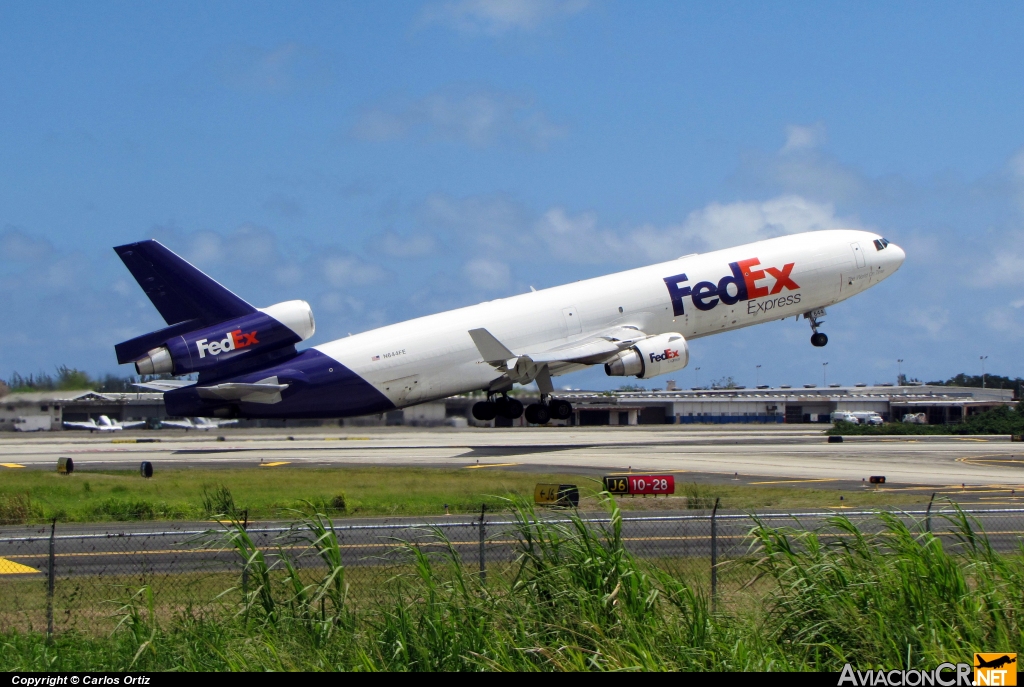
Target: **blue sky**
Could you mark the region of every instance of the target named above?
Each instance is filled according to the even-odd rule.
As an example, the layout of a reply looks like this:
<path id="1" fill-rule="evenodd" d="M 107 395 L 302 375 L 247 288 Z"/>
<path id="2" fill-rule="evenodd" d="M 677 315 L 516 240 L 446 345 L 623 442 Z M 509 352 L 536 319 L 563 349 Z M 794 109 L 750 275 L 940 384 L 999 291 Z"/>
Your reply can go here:
<path id="1" fill-rule="evenodd" d="M 693 342 L 690 369 L 677 376 L 685 387 L 730 375 L 743 384 L 764 383 L 820 383 L 824 361 L 832 383 L 894 381 L 898 357 L 906 373 L 926 380 L 980 371 L 979 355 L 988 355 L 987 371 L 1021 376 L 1024 318 L 1024 7 L 1018 3 L 629 3 L 610 0 L 433 0 L 425 2 L 176 3 L 2 3 L 0 22 L 0 377 L 70 365 L 95 373 L 118 372 L 112 345 L 162 323 L 109 247 L 148 237 L 158 238 L 258 306 L 296 297 L 311 301 L 319 325 L 314 343 L 420 315 L 781 233 L 836 227 L 875 229 L 907 249 L 908 261 L 894 278 L 829 312 L 826 349 L 811 348 L 806 323 L 785 321 Z M 563 384 L 594 389 L 617 385 L 596 371 L 563 378 Z"/>

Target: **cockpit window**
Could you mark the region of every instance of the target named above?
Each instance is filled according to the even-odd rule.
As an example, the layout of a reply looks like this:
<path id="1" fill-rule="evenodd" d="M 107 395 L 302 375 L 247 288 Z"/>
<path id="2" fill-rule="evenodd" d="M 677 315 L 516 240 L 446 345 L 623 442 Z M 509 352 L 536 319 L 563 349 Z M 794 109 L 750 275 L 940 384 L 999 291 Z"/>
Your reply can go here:
<path id="1" fill-rule="evenodd" d="M 873 241 L 875 247 L 878 252 L 884 249 L 888 246 L 890 242 L 886 238 L 882 238 Z"/>

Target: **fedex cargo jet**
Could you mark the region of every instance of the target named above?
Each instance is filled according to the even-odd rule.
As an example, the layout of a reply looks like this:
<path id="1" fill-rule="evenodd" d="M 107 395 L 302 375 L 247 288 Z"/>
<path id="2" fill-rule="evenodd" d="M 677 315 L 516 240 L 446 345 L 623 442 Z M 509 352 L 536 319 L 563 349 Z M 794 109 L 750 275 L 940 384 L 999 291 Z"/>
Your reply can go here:
<path id="1" fill-rule="evenodd" d="M 314 316 L 306 301 L 287 301 L 264 308 L 254 307 L 152 239 L 114 248 L 169 326 L 115 346 L 119 364 L 134 363 L 139 374 L 199 375 L 196 382 L 169 380 L 153 383 L 164 392 L 169 415 L 192 417 L 327 418 L 373 414 L 466 392 L 485 391 L 488 399 L 473 406 L 479 420 L 523 416 L 523 404 L 506 394 L 515 385 L 538 384 L 541 401 L 524 409 L 527 421 L 538 424 L 571 416 L 571 404 L 555 397 L 551 378 L 601 364 L 607 375 L 648 379 L 687 367 L 689 340 L 783 318 L 803 316 L 811 326 L 813 346 L 826 346 L 827 336 L 819 330 L 826 308 L 861 292 L 895 273 L 906 257 L 902 249 L 873 233 L 849 230 L 829 230 L 780 237 L 479 304 L 398 323 L 302 350 L 295 345 L 315 334 Z"/>

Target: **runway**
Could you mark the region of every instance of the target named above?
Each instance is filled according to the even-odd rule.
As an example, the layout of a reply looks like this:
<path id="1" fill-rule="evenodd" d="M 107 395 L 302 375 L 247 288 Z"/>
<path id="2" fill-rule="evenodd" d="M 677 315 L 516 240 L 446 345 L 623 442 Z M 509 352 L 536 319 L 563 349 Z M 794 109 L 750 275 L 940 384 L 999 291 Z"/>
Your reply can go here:
<path id="1" fill-rule="evenodd" d="M 151 461 L 157 470 L 197 467 L 280 467 L 368 465 L 483 469 L 494 468 L 550 472 L 601 473 L 625 471 L 685 473 L 710 479 L 740 478 L 749 484 L 781 484 L 807 482 L 859 483 L 873 475 L 884 475 L 889 486 L 1024 485 L 1024 444 L 1010 442 L 1009 437 L 847 437 L 843 443 L 828 443 L 819 426 L 748 426 L 717 428 L 666 426 L 534 428 L 499 429 L 401 428 L 286 430 L 219 430 L 216 435 L 164 430 L 97 435 L 67 431 L 32 435 L 4 434 L 0 439 L 0 471 L 27 469 L 54 470 L 59 456 L 72 457 L 78 470 L 136 469 L 142 460 Z"/>
<path id="2" fill-rule="evenodd" d="M 54 562 L 60 577 L 173 575 L 241 570 L 239 555 L 227 541 L 219 523 L 195 522 L 191 523 L 141 523 L 62 525 L 54 541 Z M 420 518 L 380 518 L 338 521 L 334 524 L 342 560 L 347 567 L 378 568 L 409 559 L 397 542 L 410 542 L 439 554 L 447 548 L 437 538 L 441 534 L 465 562 L 479 564 L 481 534 L 486 544 L 486 559 L 492 564 L 513 561 L 524 544 L 515 521 L 505 513 L 489 516 L 481 533 L 478 519 L 465 516 Z M 622 542 L 635 556 L 663 560 L 706 559 L 711 556 L 710 512 L 663 512 L 624 515 L 622 523 Z M 49 540 L 49 526 L 27 526 L 0 530 L 0 581 L 7 575 L 46 575 Z M 248 528 L 247 534 L 272 562 L 283 553 L 301 567 L 324 566 L 310 543 L 309 532 L 282 524 L 266 523 Z M 975 525 L 985 531 L 996 551 L 1014 551 L 1019 546 L 1024 516 L 1024 509 L 971 509 Z M 754 520 L 748 514 L 733 512 L 718 514 L 715 546 L 719 556 L 736 557 L 749 553 Z M 793 514 L 763 513 L 758 516 L 768 526 L 813 530 L 823 528 L 834 513 L 817 511 Z M 948 508 L 936 508 L 927 522 L 946 547 L 957 547 L 958 543 Z M 879 532 L 882 524 L 873 511 L 844 512 L 865 532 Z M 914 528 L 927 519 L 924 510 L 899 515 Z M 607 513 L 588 513 L 581 516 L 599 528 L 608 524 Z M 565 522 L 563 513 L 545 512 L 543 518 Z M 833 530 L 832 536 L 847 536 Z"/>

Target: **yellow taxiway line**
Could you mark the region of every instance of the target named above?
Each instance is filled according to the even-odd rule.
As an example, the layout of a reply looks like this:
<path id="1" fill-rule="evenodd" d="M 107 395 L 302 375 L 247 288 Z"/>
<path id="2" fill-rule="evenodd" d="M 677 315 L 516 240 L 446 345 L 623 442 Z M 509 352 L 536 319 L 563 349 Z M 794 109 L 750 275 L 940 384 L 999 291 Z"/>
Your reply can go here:
<path id="1" fill-rule="evenodd" d="M 15 574 L 22 574 L 39 573 L 40 571 L 34 568 L 14 562 L 5 558 L 0 558 L 0 575 Z"/>
<path id="2" fill-rule="evenodd" d="M 0 466 L 8 468 L 24 468 L 25 466 L 20 464 L 14 463 L 0 463 Z"/>
<path id="3" fill-rule="evenodd" d="M 500 467 L 513 466 L 520 465 L 517 463 L 499 463 L 497 464 L 479 464 L 464 466 L 466 470 L 467 469 L 480 469 L 485 468 Z"/>

